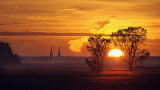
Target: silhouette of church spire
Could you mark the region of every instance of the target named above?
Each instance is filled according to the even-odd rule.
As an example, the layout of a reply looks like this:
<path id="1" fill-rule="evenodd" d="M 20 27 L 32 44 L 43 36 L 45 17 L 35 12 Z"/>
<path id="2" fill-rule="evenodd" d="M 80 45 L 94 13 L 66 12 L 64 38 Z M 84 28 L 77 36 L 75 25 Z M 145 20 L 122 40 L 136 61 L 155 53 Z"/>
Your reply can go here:
<path id="1" fill-rule="evenodd" d="M 50 57 L 53 57 L 52 46 L 51 47 Z"/>
<path id="2" fill-rule="evenodd" d="M 59 45 L 58 57 L 61 57 L 60 47 Z"/>

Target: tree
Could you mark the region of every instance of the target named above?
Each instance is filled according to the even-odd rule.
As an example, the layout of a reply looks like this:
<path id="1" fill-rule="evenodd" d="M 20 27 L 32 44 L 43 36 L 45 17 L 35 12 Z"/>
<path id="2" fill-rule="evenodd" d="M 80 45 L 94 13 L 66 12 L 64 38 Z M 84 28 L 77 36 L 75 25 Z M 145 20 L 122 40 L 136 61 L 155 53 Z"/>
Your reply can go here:
<path id="1" fill-rule="evenodd" d="M 103 61 L 105 57 L 107 49 L 108 49 L 109 44 L 111 40 L 109 39 L 105 39 L 101 37 L 103 36 L 100 35 L 96 35 L 98 36 L 92 36 L 88 39 L 89 45 L 88 44 L 87 49 L 91 54 L 91 58 L 90 56 L 91 61 L 90 62 L 87 58 L 86 61 L 86 63 L 93 69 L 91 70 L 95 70 L 98 71 L 103 70 Z"/>
<path id="2" fill-rule="evenodd" d="M 113 41 L 115 45 L 121 47 L 122 51 L 125 52 L 125 58 L 123 60 L 128 64 L 130 72 L 131 70 L 132 72 L 133 66 L 136 62 L 138 62 L 142 61 L 142 59 L 143 56 L 145 56 L 145 57 L 150 55 L 150 54 L 147 49 L 144 49 L 145 43 L 145 42 L 147 39 L 147 30 L 141 27 L 129 27 L 126 29 L 121 29 L 116 32 L 112 33 L 111 38 L 112 36 L 112 41 Z M 143 59 L 147 59 L 145 58 L 143 58 Z"/>
<path id="3" fill-rule="evenodd" d="M 12 52 L 12 48 L 11 50 L 9 43 L 1 42 L 0 40 L 0 65 L 16 65 L 20 64 L 20 61 L 18 56 Z"/>
<path id="4" fill-rule="evenodd" d="M 145 60 L 150 56 L 150 52 L 146 49 L 144 49 L 142 50 L 137 53 L 137 57 L 136 62 L 140 62 L 138 63 L 142 66 Z"/>

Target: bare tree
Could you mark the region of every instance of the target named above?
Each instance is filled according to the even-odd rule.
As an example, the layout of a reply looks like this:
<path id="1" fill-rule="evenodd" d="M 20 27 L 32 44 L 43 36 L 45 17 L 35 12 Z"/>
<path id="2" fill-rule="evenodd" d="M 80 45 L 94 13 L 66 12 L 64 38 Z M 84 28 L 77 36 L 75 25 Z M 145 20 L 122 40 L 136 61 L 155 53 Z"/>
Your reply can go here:
<path id="1" fill-rule="evenodd" d="M 102 38 L 102 36 L 100 35 L 96 35 L 98 36 L 92 36 L 88 39 L 89 45 L 88 44 L 87 49 L 91 54 L 91 60 L 90 62 L 87 58 L 86 61 L 86 62 L 92 69 L 93 70 L 99 70 L 97 71 L 103 70 L 103 61 L 105 57 L 107 49 L 108 49 L 108 46 L 111 40 Z"/>
<path id="2" fill-rule="evenodd" d="M 112 40 L 116 46 L 120 46 L 122 50 L 125 54 L 125 56 L 124 61 L 128 64 L 130 72 L 131 70 L 132 72 L 133 66 L 136 62 L 138 62 L 142 61 L 142 58 L 141 57 L 145 55 L 149 55 L 148 56 L 150 55 L 148 51 L 146 50 L 144 50 L 145 42 L 147 39 L 147 35 L 146 37 L 147 31 L 147 30 L 141 27 L 129 27 L 126 29 L 121 29 L 116 32 L 112 33 L 111 38 L 112 36 Z"/>

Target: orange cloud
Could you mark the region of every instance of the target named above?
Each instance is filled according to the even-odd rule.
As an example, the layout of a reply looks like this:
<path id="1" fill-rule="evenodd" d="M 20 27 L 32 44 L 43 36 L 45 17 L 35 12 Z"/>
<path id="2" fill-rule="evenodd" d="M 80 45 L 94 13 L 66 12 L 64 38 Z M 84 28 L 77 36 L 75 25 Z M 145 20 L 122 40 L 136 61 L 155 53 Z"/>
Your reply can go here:
<path id="1" fill-rule="evenodd" d="M 68 42 L 70 45 L 70 49 L 75 52 L 80 52 L 82 47 L 85 42 L 87 42 L 89 37 L 86 36 L 84 37 L 79 38 L 81 39 L 71 40 Z M 91 33 L 98 34 L 102 33 L 102 29 L 105 25 L 109 24 L 109 21 L 98 21 L 100 22 L 96 22 L 95 25 L 97 27 L 93 27 L 93 29 L 89 30 L 88 33 Z"/>

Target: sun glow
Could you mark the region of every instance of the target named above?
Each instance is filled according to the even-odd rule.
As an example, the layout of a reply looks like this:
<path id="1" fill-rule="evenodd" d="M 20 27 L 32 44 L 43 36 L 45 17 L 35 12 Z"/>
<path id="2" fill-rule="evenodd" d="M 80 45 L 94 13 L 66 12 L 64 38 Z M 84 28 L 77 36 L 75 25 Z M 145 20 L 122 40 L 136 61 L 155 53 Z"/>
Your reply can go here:
<path id="1" fill-rule="evenodd" d="M 109 57 L 117 57 L 124 56 L 124 53 L 119 49 L 115 49 L 111 50 L 108 54 Z"/>

